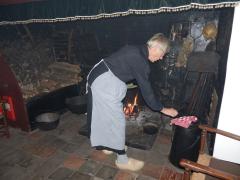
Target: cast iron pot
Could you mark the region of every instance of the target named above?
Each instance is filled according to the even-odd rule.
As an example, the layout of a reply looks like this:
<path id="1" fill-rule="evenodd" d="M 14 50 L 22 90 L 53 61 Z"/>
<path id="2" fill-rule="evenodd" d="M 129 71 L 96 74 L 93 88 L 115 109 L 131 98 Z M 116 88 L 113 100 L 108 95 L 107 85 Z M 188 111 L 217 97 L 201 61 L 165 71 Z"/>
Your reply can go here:
<path id="1" fill-rule="evenodd" d="M 48 112 L 50 113 L 43 113 L 37 116 L 36 119 L 37 125 L 40 130 L 42 130 L 46 131 L 54 129 L 58 126 L 60 117 L 61 116 L 57 113 L 52 113 Z"/>
<path id="2" fill-rule="evenodd" d="M 157 133 L 158 131 L 158 125 L 154 123 L 150 122 L 145 123 L 143 125 L 143 129 L 144 133 L 151 135 L 153 135 Z"/>
<path id="3" fill-rule="evenodd" d="M 66 98 L 65 103 L 66 104 L 68 109 L 73 113 L 79 114 L 83 114 L 87 112 L 87 95 L 80 95 L 82 96 L 77 96 L 69 98 Z"/>

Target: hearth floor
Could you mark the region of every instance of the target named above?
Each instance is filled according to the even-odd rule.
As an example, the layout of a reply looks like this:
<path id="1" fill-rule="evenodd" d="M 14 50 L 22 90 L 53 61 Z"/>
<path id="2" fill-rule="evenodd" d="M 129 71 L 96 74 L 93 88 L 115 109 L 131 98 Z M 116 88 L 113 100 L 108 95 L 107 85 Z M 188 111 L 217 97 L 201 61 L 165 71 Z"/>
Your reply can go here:
<path id="1" fill-rule="evenodd" d="M 87 137 L 77 134 L 80 128 L 86 120 L 86 116 L 74 114 L 68 111 L 61 115 L 60 123 L 56 129 L 48 131 L 35 130 L 29 133 L 24 132 L 17 129 L 10 128 L 11 135 L 9 139 L 3 138 L 0 139 L 0 180 L 43 180 L 47 179 L 56 180 L 101 180 L 105 179 L 122 180 L 154 180 L 159 179 L 163 180 L 174 179 L 181 179 L 183 173 L 182 169 L 177 168 L 169 162 L 168 157 L 171 146 L 171 130 L 167 129 L 163 129 L 159 131 L 155 141 L 151 149 L 147 150 L 143 150 L 130 147 L 129 146 L 127 152 L 128 156 L 144 161 L 145 165 L 143 169 L 137 172 L 125 171 L 117 169 L 114 163 L 115 163 L 116 154 L 106 155 L 101 152 L 91 148 L 89 139 Z"/>

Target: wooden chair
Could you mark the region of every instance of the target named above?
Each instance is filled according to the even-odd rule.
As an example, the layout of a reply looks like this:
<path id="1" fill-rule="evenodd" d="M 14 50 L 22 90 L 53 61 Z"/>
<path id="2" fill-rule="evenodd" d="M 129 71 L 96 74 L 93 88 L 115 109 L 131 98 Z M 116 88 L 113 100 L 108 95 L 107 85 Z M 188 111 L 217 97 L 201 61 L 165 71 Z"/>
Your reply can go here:
<path id="1" fill-rule="evenodd" d="M 198 162 L 193 162 L 189 160 L 183 159 L 181 159 L 180 164 L 181 166 L 185 168 L 183 180 L 190 180 L 192 177 L 192 173 L 195 172 L 196 172 L 218 178 L 218 179 L 235 180 L 237 179 L 240 180 L 240 176 L 239 175 L 235 175 L 228 172 L 211 167 L 205 165 L 199 164 L 199 160 Z M 240 136 L 221 130 L 214 128 L 209 127 L 205 125 L 199 125 L 199 127 L 202 131 L 201 136 L 200 156 L 204 154 L 205 143 L 207 134 L 208 133 L 214 133 L 218 134 L 240 141 Z"/>

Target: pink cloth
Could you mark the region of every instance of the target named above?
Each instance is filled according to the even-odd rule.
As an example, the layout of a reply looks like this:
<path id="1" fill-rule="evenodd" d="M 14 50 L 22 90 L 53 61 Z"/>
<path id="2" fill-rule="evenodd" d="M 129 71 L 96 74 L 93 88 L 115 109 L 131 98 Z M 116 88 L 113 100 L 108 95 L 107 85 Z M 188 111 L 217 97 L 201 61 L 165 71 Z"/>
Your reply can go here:
<path id="1" fill-rule="evenodd" d="M 197 117 L 195 116 L 184 116 L 182 117 L 176 118 L 171 120 L 170 125 L 174 124 L 175 125 L 181 126 L 182 127 L 187 128 L 192 124 L 190 123 L 195 122 L 197 121 Z"/>

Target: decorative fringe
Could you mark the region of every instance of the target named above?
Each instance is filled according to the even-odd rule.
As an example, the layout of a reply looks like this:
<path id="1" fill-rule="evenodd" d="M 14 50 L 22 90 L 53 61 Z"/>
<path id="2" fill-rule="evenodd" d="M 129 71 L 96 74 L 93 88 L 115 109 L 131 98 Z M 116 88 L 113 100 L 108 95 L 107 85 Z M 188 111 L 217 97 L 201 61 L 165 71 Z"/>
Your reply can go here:
<path id="1" fill-rule="evenodd" d="M 95 20 L 105 18 L 111 18 L 123 16 L 134 15 L 145 15 L 163 13 L 167 13 L 185 11 L 192 9 L 203 9 L 203 10 L 207 9 L 211 9 L 226 8 L 235 7 L 239 5 L 240 1 L 236 1 L 238 2 L 225 2 L 209 4 L 205 4 L 193 3 L 186 5 L 175 7 L 161 7 L 158 9 L 141 10 L 129 9 L 128 11 L 124 12 L 118 12 L 107 14 L 109 13 L 103 13 L 95 15 L 87 16 L 78 16 L 61 18 L 47 19 L 32 19 L 20 21 L 2 21 L 1 20 L 0 25 L 12 25 L 19 24 L 40 23 L 46 23 L 65 22 L 81 20 Z"/>

